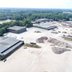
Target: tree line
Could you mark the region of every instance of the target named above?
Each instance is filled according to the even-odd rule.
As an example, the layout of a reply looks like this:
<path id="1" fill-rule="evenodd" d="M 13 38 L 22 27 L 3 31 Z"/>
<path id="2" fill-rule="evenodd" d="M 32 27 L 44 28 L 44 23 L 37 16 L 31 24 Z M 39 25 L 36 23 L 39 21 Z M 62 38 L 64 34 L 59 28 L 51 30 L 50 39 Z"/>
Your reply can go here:
<path id="1" fill-rule="evenodd" d="M 1 37 L 4 33 L 8 32 L 7 28 L 15 25 L 20 26 L 32 27 L 32 24 L 30 20 L 28 19 L 24 20 L 21 20 L 23 21 L 19 20 L 8 22 L 1 24 L 0 25 L 0 35 Z"/>
<path id="2" fill-rule="evenodd" d="M 8 22 L 1 24 L 0 25 L 0 36 L 7 32 L 7 28 L 11 26 L 17 25 L 20 26 L 32 27 L 33 26 L 31 22 L 32 21 L 36 20 L 37 19 L 43 18 L 52 19 L 56 21 L 63 20 L 69 21 L 70 19 L 71 17 L 72 19 L 72 10 L 56 9 L 0 9 L 0 18 L 1 22 L 3 20 L 11 19 L 9 20 L 16 20 L 14 21 Z"/>

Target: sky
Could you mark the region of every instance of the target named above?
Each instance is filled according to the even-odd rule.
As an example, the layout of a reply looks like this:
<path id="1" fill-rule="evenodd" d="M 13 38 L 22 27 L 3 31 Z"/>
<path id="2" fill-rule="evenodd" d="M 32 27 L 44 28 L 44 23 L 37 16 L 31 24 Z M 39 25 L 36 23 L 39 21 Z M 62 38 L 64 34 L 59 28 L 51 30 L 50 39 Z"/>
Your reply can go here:
<path id="1" fill-rule="evenodd" d="M 0 0 L 0 8 L 6 8 L 4 7 L 9 8 L 59 8 L 72 9 L 72 0 Z"/>

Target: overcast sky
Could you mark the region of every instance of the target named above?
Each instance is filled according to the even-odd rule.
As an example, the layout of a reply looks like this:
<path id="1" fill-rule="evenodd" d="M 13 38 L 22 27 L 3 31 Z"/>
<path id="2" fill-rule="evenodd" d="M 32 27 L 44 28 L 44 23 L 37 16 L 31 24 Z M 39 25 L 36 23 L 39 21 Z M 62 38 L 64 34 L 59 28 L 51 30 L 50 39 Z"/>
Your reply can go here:
<path id="1" fill-rule="evenodd" d="M 72 8 L 72 0 L 0 0 L 0 7 L 7 7 L 11 8 L 9 7 L 14 8 L 70 8 L 68 9 Z"/>

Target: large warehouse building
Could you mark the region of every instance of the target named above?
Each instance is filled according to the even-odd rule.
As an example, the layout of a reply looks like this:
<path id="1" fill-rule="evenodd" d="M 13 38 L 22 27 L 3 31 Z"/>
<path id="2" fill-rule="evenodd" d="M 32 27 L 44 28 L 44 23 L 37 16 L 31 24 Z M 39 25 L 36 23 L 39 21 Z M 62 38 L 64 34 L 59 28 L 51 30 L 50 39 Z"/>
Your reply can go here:
<path id="1" fill-rule="evenodd" d="M 34 27 L 36 27 L 48 30 L 53 30 L 59 28 L 55 25 L 44 24 L 40 23 L 42 24 L 33 24 Z"/>
<path id="2" fill-rule="evenodd" d="M 2 60 L 9 56 L 11 54 L 16 50 L 22 45 L 25 43 L 14 38 L 5 37 L 1 37 L 3 38 L 0 38 L 0 60 Z"/>
<path id="3" fill-rule="evenodd" d="M 16 33 L 21 33 L 26 31 L 26 27 L 18 26 L 11 26 L 13 27 L 9 27 L 8 30 L 9 32 Z"/>

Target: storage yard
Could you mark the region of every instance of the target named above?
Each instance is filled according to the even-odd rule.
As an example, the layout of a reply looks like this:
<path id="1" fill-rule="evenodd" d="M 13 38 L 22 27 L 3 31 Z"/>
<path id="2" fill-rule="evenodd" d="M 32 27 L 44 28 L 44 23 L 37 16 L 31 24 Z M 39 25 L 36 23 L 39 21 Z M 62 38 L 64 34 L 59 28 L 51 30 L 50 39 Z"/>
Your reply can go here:
<path id="1" fill-rule="evenodd" d="M 1 67 L 0 71 L 3 72 L 72 72 L 72 41 L 67 40 L 62 37 L 65 35 L 72 35 L 72 28 L 70 27 L 71 28 L 62 25 L 61 22 L 57 22 L 53 21 L 55 22 L 45 22 L 51 24 L 55 23 L 53 24 L 56 25 L 58 28 L 50 30 L 43 29 L 34 27 L 30 28 L 27 28 L 27 31 L 24 32 L 19 34 L 11 32 L 10 32 L 6 34 L 5 33 L 5 37 L 10 37 L 14 38 L 18 40 L 24 41 L 25 45 L 24 45 L 21 47 L 15 52 L 10 56 L 7 58 L 6 62 L 4 62 L 0 61 L 0 69 Z M 40 47 L 41 48 L 36 48 L 36 46 Z M 71 39 L 71 36 L 70 37 Z"/>

